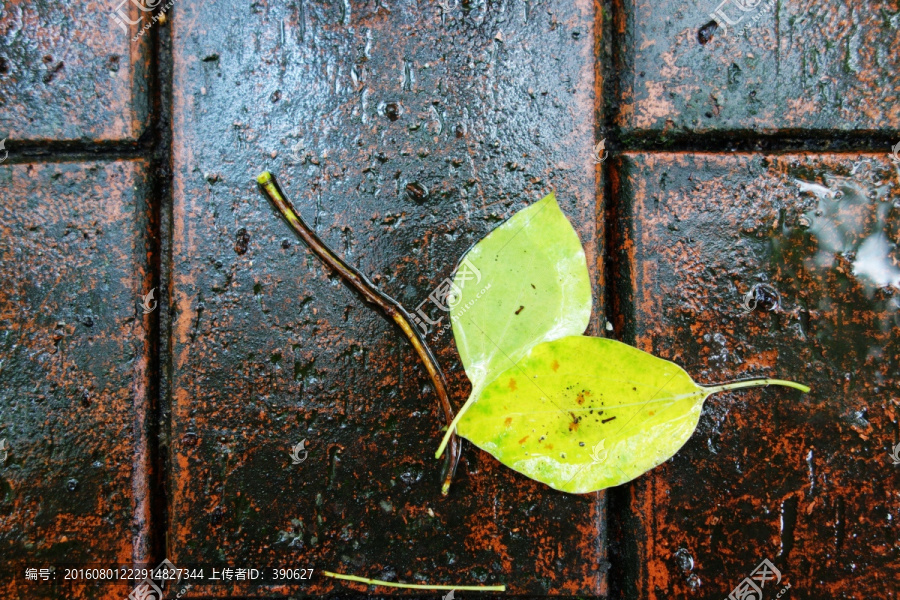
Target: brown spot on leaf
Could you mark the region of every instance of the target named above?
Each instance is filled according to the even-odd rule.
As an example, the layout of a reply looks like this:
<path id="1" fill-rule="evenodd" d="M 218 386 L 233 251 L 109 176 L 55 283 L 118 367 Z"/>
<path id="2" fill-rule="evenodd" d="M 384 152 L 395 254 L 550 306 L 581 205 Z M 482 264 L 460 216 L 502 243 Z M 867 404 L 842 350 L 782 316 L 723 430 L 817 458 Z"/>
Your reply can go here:
<path id="1" fill-rule="evenodd" d="M 521 304 L 520 306 L 515 312 L 516 315 L 519 315 L 522 311 L 524 308 L 523 304 L 522 306 Z"/>
<path id="2" fill-rule="evenodd" d="M 504 425 L 506 426 L 510 426 L 512 423 L 512 419 L 511 417 L 507 417 L 504 421 Z"/>
<path id="3" fill-rule="evenodd" d="M 554 360 L 551 365 L 551 369 L 555 372 L 560 368 L 560 366 L 557 360 Z"/>
<path id="4" fill-rule="evenodd" d="M 517 389 L 517 383 L 515 379 L 514 378 L 510 378 L 508 385 L 509 389 L 512 391 L 516 391 Z"/>
<path id="5" fill-rule="evenodd" d="M 519 444 L 524 444 L 527 439 L 528 439 L 529 435 L 526 435 L 526 436 L 519 440 L 518 443 Z"/>

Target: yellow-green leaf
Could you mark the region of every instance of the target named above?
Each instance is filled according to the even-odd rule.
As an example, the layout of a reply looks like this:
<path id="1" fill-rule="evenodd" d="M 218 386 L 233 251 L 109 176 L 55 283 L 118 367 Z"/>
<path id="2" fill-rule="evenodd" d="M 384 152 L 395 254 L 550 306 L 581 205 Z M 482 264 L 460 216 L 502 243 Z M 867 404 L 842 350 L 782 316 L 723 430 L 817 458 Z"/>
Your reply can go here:
<path id="1" fill-rule="evenodd" d="M 577 493 L 591 492 L 627 482 L 669 459 L 687 440 L 696 428 L 705 397 L 718 391 L 771 384 L 787 385 L 808 392 L 805 386 L 779 380 L 756 380 L 709 387 L 697 385 L 681 367 L 622 343 L 604 338 L 572 336 L 536 345 L 520 362 L 494 379 L 479 395 L 458 424 L 458 433 L 515 470 L 562 491 Z"/>
<path id="2" fill-rule="evenodd" d="M 540 201 L 520 211 L 476 244 L 463 258 L 454 278 L 454 291 L 449 302 L 454 339 L 467 375 L 472 383 L 472 394 L 458 415 L 464 414 L 469 404 L 487 384 L 526 355 L 531 348 L 543 342 L 584 332 L 590 319 L 592 298 L 590 280 L 584 252 L 577 234 L 557 203 L 552 192 Z M 447 440 L 446 435 L 438 451 L 439 456 Z"/>

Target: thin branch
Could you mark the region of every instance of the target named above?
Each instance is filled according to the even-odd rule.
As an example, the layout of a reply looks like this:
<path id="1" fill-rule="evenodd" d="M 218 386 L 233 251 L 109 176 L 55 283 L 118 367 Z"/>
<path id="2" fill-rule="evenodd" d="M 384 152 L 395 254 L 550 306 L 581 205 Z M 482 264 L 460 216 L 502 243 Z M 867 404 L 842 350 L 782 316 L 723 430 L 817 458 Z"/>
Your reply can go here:
<path id="1" fill-rule="evenodd" d="M 427 370 L 439 399 L 449 427 L 453 421 L 454 415 L 450 402 L 444 375 L 433 354 L 419 333 L 411 324 L 409 314 L 399 303 L 376 288 L 367 278 L 336 255 L 303 220 L 283 193 L 272 174 L 267 171 L 259 175 L 257 180 L 262 190 L 305 244 L 327 265 L 341 276 L 348 285 L 363 297 L 366 302 L 375 306 L 398 325 L 413 346 Z M 441 493 L 447 494 L 460 457 L 460 443 L 454 432 L 450 442 L 449 458 L 445 465 L 444 480 Z"/>
<path id="2" fill-rule="evenodd" d="M 323 575 L 338 579 L 379 586 L 410 589 L 435 590 L 483 591 L 498 591 L 502 592 L 506 591 L 506 585 L 478 586 L 438 585 L 416 584 L 409 584 L 397 583 L 348 575 L 339 574 L 327 571 L 320 571 Z"/>

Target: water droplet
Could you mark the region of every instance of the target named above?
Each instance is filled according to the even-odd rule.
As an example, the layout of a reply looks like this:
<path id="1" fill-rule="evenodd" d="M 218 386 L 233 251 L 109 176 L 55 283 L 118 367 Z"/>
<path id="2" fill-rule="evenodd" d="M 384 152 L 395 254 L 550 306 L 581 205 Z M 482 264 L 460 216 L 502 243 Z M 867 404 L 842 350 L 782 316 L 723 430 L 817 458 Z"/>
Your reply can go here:
<path id="1" fill-rule="evenodd" d="M 770 285 L 761 283 L 754 286 L 744 297 L 746 308 L 762 311 L 772 311 L 777 309 L 780 305 L 780 296 L 775 288 Z"/>
<path id="2" fill-rule="evenodd" d="M 426 199 L 428 195 L 428 190 L 418 182 L 411 182 L 404 187 L 409 198 L 419 204 L 423 203 Z"/>
<path id="3" fill-rule="evenodd" d="M 395 102 L 391 102 L 384 105 L 383 113 L 389 120 L 393 121 L 397 121 L 403 112 L 402 107 L 399 103 Z"/>
<path id="4" fill-rule="evenodd" d="M 698 30 L 697 38 L 699 43 L 702 45 L 704 45 L 709 42 L 712 38 L 715 32 L 718 28 L 718 23 L 714 20 L 712 20 Z"/>
<path id="5" fill-rule="evenodd" d="M 684 548 L 680 548 L 673 554 L 677 565 L 682 571 L 687 572 L 691 571 L 694 566 L 694 561 L 692 556 L 688 550 Z"/>
<path id="6" fill-rule="evenodd" d="M 245 228 L 242 228 L 237 231 L 235 240 L 234 249 L 237 254 L 242 255 L 247 252 L 250 240 L 250 236 Z"/>
<path id="7" fill-rule="evenodd" d="M 689 587 L 692 591 L 695 591 L 701 587 L 702 583 L 701 579 L 695 574 L 691 574 L 687 579 L 687 583 Z"/>

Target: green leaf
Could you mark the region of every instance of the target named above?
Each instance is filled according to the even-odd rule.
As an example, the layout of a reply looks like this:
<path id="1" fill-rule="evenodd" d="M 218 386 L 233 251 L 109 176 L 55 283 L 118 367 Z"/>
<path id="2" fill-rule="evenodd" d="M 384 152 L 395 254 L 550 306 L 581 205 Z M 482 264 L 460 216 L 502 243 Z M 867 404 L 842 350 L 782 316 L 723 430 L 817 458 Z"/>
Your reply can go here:
<path id="1" fill-rule="evenodd" d="M 697 385 L 681 367 L 622 343 L 604 338 L 572 336 L 534 346 L 527 356 L 487 385 L 459 422 L 458 433 L 511 468 L 556 489 L 574 493 L 586 493 L 625 483 L 669 459 L 690 437 L 697 425 L 704 400 L 713 392 L 771 384 L 786 385 L 808 392 L 805 386 L 780 380 L 764 379 L 708 387 Z"/>
<path id="2" fill-rule="evenodd" d="M 461 360 L 472 385 L 472 394 L 457 416 L 463 415 L 469 404 L 490 381 L 512 366 L 538 344 L 565 336 L 584 333 L 590 319 L 592 299 L 590 280 L 584 252 L 577 234 L 557 203 L 552 192 L 540 201 L 518 212 L 475 245 L 464 257 L 454 277 L 454 294 L 450 299 L 452 329 Z M 437 453 L 442 453 L 447 435 Z"/>

